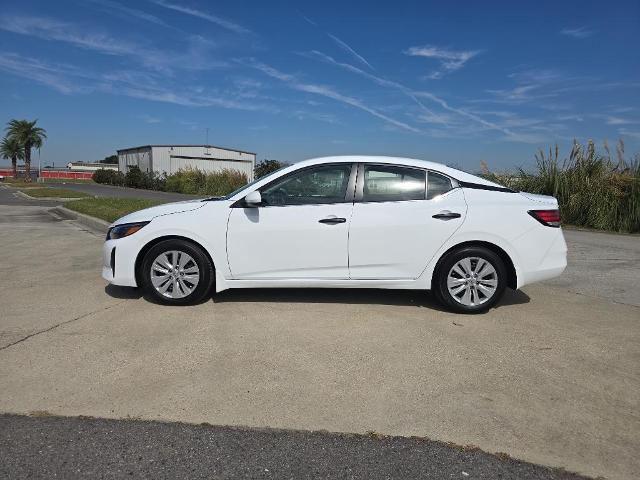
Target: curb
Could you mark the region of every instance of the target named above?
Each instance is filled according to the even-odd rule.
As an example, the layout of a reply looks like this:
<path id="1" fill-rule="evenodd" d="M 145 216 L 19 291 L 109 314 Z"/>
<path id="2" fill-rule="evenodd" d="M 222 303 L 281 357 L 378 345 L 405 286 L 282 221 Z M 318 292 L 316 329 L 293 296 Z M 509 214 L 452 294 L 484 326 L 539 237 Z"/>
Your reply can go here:
<path id="1" fill-rule="evenodd" d="M 32 200 L 36 200 L 57 201 L 64 202 L 69 201 L 80 200 L 84 198 L 90 198 L 88 197 L 33 197 L 21 191 L 18 191 L 14 194 L 21 197 Z"/>
<path id="2" fill-rule="evenodd" d="M 61 206 L 59 206 L 49 210 L 49 212 L 55 216 L 59 216 L 67 220 L 73 220 L 88 228 L 99 232 L 105 235 L 110 225 L 110 223 L 100 219 L 84 214 L 77 212 Z"/>

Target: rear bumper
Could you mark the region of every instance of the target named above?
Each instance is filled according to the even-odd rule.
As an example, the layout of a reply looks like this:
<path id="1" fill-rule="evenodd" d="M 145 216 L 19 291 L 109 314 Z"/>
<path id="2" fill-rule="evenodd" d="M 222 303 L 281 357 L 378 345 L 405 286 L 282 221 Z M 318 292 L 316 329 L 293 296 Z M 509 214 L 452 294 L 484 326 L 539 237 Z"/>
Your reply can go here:
<path id="1" fill-rule="evenodd" d="M 567 265 L 567 246 L 561 230 L 557 229 L 558 231 L 546 252 L 534 265 L 530 264 L 529 268 L 521 272 L 518 279 L 518 288 L 531 283 L 552 279 L 562 274 Z M 552 227 L 542 227 L 546 229 Z"/>

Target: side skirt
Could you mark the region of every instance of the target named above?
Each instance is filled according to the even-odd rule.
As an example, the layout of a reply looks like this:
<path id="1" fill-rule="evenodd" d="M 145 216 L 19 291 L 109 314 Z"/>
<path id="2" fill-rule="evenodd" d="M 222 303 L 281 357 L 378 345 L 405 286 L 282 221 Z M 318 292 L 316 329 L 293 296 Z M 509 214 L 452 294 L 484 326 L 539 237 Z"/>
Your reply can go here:
<path id="1" fill-rule="evenodd" d="M 218 292 L 232 288 L 366 288 L 389 289 L 428 289 L 427 283 L 422 279 L 408 280 L 404 279 L 400 280 L 341 280 L 331 279 L 327 280 L 321 279 L 281 279 L 259 280 L 230 280 L 217 277 L 216 282 L 216 291 Z"/>

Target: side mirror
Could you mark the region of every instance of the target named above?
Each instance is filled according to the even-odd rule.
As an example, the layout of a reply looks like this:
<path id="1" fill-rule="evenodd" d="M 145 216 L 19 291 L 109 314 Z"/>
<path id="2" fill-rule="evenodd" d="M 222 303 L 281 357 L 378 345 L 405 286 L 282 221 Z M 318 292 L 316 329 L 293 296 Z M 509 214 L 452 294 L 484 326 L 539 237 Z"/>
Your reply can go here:
<path id="1" fill-rule="evenodd" d="M 256 190 L 250 193 L 244 197 L 244 202 L 246 206 L 250 208 L 254 208 L 258 207 L 262 204 L 262 200 L 260 192 Z"/>

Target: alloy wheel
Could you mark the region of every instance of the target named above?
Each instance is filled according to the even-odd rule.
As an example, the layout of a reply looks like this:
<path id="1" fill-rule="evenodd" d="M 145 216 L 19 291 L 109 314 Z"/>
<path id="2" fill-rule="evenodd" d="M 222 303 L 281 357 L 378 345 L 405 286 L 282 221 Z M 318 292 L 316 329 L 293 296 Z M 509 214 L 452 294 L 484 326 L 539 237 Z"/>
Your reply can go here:
<path id="1" fill-rule="evenodd" d="M 163 296 L 174 299 L 184 298 L 192 293 L 196 288 L 200 280 L 200 270 L 194 258 L 182 251 L 173 250 L 160 253 L 151 264 L 150 275 L 151 282 L 155 290 Z"/>
<path id="2" fill-rule="evenodd" d="M 455 263 L 448 273 L 447 280 L 447 286 L 449 293 L 454 300 L 463 305 L 469 307 L 481 305 L 490 300 L 496 292 L 498 287 L 498 275 L 496 270 L 490 262 L 480 257 L 465 257 Z"/>

